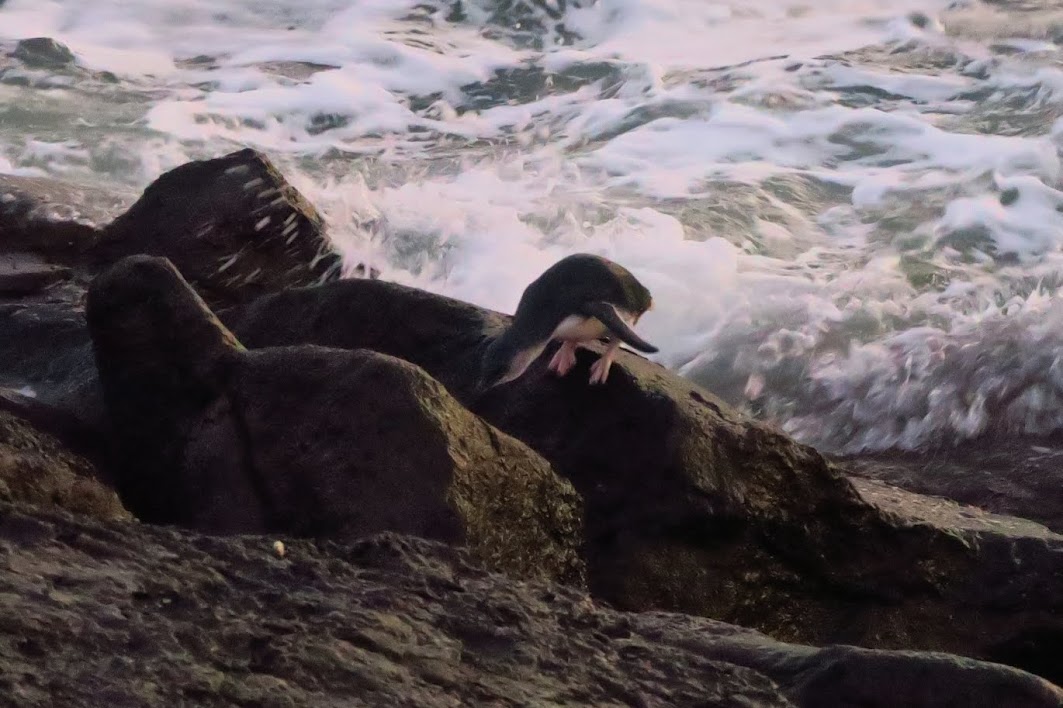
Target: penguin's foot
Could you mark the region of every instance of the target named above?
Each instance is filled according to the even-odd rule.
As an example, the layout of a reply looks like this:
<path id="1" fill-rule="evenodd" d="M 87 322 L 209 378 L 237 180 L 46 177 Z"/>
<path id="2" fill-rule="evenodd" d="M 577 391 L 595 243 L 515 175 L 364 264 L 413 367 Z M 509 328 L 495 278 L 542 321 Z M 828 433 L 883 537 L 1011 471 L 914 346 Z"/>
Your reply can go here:
<path id="1" fill-rule="evenodd" d="M 592 385 L 605 383 L 608 377 L 611 366 L 620 342 L 616 341 L 609 346 L 599 359 L 592 364 L 591 369 L 591 376 L 589 382 Z"/>
<path id="2" fill-rule="evenodd" d="M 548 370 L 555 371 L 560 376 L 566 375 L 576 363 L 576 344 L 568 341 L 563 341 L 548 365 Z"/>

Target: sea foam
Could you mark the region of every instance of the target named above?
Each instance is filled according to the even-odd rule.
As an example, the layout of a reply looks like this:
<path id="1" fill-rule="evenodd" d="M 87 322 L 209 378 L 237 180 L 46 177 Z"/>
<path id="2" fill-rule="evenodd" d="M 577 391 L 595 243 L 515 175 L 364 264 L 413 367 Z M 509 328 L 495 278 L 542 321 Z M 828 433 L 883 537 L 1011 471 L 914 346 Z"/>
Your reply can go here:
<path id="1" fill-rule="evenodd" d="M 81 68 L 48 72 L 9 61 L 0 75 L 0 172 L 45 174 L 78 181 L 140 187 L 174 164 L 250 146 L 262 149 L 322 209 L 349 264 L 372 263 L 386 277 L 511 313 L 525 285 L 555 260 L 576 250 L 600 253 L 623 263 L 652 289 L 656 307 L 639 322 L 640 333 L 662 349 L 654 358 L 733 403 L 829 450 L 922 449 L 989 434 L 1043 434 L 1060 430 L 1060 237 L 1063 227 L 1059 148 L 1063 143 L 1063 82 L 1055 45 L 1039 30 L 1036 11 L 981 10 L 951 2 L 620 0 L 489 2 L 300 0 L 142 0 L 8 0 L 0 10 L 0 42 L 47 35 L 70 46 Z"/>

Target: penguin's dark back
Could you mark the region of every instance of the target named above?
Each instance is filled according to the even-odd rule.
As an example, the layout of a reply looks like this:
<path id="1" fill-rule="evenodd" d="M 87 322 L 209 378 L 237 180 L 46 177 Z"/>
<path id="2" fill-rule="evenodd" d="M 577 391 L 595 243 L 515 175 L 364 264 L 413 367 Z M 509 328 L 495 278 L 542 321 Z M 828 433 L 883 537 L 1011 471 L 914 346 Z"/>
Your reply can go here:
<path id="1" fill-rule="evenodd" d="M 573 313 L 580 303 L 604 301 L 640 314 L 649 308 L 651 301 L 650 292 L 627 269 L 607 259 L 592 254 L 575 254 L 562 259 L 547 269 L 525 289 L 515 313 L 515 323 L 538 329 L 552 329 L 560 320 Z"/>

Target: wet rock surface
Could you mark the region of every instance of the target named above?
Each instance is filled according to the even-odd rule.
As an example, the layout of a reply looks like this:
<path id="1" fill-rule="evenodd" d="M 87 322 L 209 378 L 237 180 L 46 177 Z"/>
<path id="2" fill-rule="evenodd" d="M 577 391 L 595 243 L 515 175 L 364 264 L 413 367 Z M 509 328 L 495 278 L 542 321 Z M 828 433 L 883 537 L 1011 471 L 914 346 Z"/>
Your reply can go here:
<path id="1" fill-rule="evenodd" d="M 18 42 L 12 55 L 28 66 L 38 68 L 57 68 L 74 64 L 76 59 L 72 51 L 65 45 L 51 38 L 45 37 L 22 39 Z"/>
<path id="2" fill-rule="evenodd" d="M 237 197 L 249 178 L 284 183 L 262 155 L 244 151 L 169 172 L 122 218 L 107 225 L 127 201 L 46 180 L 0 177 L 0 388 L 0 414 L 0 555 L 0 584 L 0 690 L 21 705 L 89 705 L 96 688 L 116 702 L 142 705 L 407 704 L 882 705 L 1060 705 L 1057 688 L 997 661 L 1063 683 L 1063 540 L 1057 534 L 1052 444 L 1019 462 L 975 450 L 947 474 L 919 476 L 920 461 L 827 461 L 815 451 L 743 418 L 705 391 L 634 355 L 622 353 L 606 387 L 585 385 L 595 353 L 580 351 L 577 368 L 561 380 L 544 371 L 549 351 L 518 381 L 478 398 L 473 392 L 479 353 L 508 318 L 470 305 L 372 279 L 292 289 L 339 275 L 312 207 L 284 188 L 269 201 L 288 215 L 263 223 L 261 197 Z M 476 570 L 461 551 L 406 537 L 348 541 L 383 528 L 469 547 L 473 558 L 514 578 L 540 577 L 578 587 L 585 575 L 591 594 L 635 615 L 595 608 L 572 587 L 520 582 Z M 380 625 L 423 627 L 354 640 L 340 627 L 408 590 L 432 605 L 389 606 Z M 286 533 L 290 553 L 278 555 L 271 536 L 211 537 L 149 525 L 98 523 L 87 518 L 129 518 L 105 482 L 115 486 L 141 521 L 187 525 L 213 533 Z M 95 290 L 93 343 L 84 311 L 85 286 L 101 271 Z M 1025 518 L 996 515 L 915 491 L 937 494 Z M 165 255 L 174 263 L 139 257 L 111 267 L 130 253 Z M 424 647 L 456 646 L 444 661 Z M 512 617 L 555 617 L 541 627 Z M 468 615 L 437 614 L 442 603 Z"/>
<path id="3" fill-rule="evenodd" d="M 216 159 L 191 162 L 167 172 L 148 187 L 136 203 L 107 226 L 107 242 L 115 244 L 100 255 L 108 264 L 119 257 L 138 253 L 167 257 L 210 305 L 247 301 L 266 292 L 338 278 L 340 261 L 324 235 L 324 219 L 261 153 L 247 149 Z"/>
<path id="4" fill-rule="evenodd" d="M 88 332 L 83 313 L 69 304 L 49 302 L 44 303 L 8 302 L 0 301 L 0 354 L 0 387 L 19 389 L 27 387 L 34 392 L 40 402 L 55 406 L 91 426 L 103 428 L 105 412 L 102 400 L 99 395 L 98 380 Z"/>
<path id="5" fill-rule="evenodd" d="M 68 268 L 47 263 L 32 254 L 7 253 L 0 255 L 0 297 L 17 297 L 41 293 L 54 285 L 70 278 L 72 272 Z"/>
<path id="6" fill-rule="evenodd" d="M 850 480 L 863 499 L 888 512 L 939 527 L 1017 538 L 1043 539 L 1050 542 L 1059 542 L 1063 537 L 1041 524 L 1019 517 L 987 512 L 977 507 L 961 504 L 943 497 L 916 493 L 875 480 L 854 477 Z"/>
<path id="7" fill-rule="evenodd" d="M 880 481 L 915 492 L 947 498 L 996 513 L 1019 516 L 1041 523 L 1057 532 L 1063 532 L 1063 495 L 1059 491 L 1063 486 L 1063 440 L 1046 439 L 994 439 L 991 443 L 973 442 L 960 447 L 920 454 L 900 453 L 858 457 L 839 460 L 846 470 L 858 477 Z"/>
<path id="8" fill-rule="evenodd" d="M 144 520 L 222 533 L 282 532 L 303 536 L 346 538 L 383 531 L 398 531 L 465 545 L 491 567 L 524 577 L 538 576 L 579 583 L 583 567 L 576 552 L 581 538 L 580 499 L 540 456 L 469 412 L 417 366 L 381 354 L 307 346 L 245 351 L 165 259 L 142 256 L 126 258 L 93 281 L 86 312 L 117 447 L 118 487 L 124 501 Z"/>
<path id="9" fill-rule="evenodd" d="M 99 246 L 103 239 L 103 228 L 133 200 L 128 195 L 112 193 L 92 187 L 67 183 L 47 178 L 0 174 L 0 254 L 23 252 L 33 253 L 56 265 L 71 265 L 83 260 L 86 254 Z"/>
<path id="10" fill-rule="evenodd" d="M 31 390 L 27 388 L 17 390 L 0 387 L 0 411 L 8 413 L 20 419 L 38 431 L 51 437 L 66 450 L 92 463 L 94 477 L 100 478 L 112 489 L 114 481 L 109 475 L 111 467 L 109 439 L 105 432 L 87 425 L 74 414 L 63 407 L 40 401 L 30 394 Z"/>
<path id="11" fill-rule="evenodd" d="M 948 656 L 838 648 L 823 650 L 779 643 L 757 633 L 708 620 L 661 613 L 624 614 L 597 606 L 579 591 L 485 573 L 458 550 L 428 541 L 388 534 L 345 544 L 284 539 L 280 554 L 272 537 L 219 538 L 143 525 L 100 523 L 55 512 L 30 514 L 0 503 L 0 683 L 8 700 L 20 706 L 169 705 L 403 705 L 436 706 L 471 705 L 865 706 L 1006 705 L 1021 708 L 1060 706 L 1063 694 L 1045 681 L 1013 669 Z"/>
<path id="12" fill-rule="evenodd" d="M 56 438 L 11 411 L 9 407 L 0 402 L 0 501 L 26 504 L 41 508 L 59 508 L 104 520 L 132 519 L 131 515 L 121 504 L 114 490 L 98 480 L 99 472 L 90 460 L 73 453 Z"/>
<path id="13" fill-rule="evenodd" d="M 605 387 L 586 386 L 592 352 L 580 352 L 578 366 L 561 380 L 544 370 L 550 350 L 520 379 L 477 400 L 472 394 L 479 351 L 506 319 L 467 304 L 384 282 L 359 280 L 278 293 L 219 315 L 248 348 L 309 343 L 342 348 L 368 348 L 417 363 L 487 421 L 531 446 L 575 486 L 586 501 L 586 556 L 590 586 L 596 595 L 624 609 L 683 611 L 755 628 L 789 641 L 940 650 L 1021 663 L 1027 659 L 1007 653 L 1008 640 L 1034 631 L 1046 652 L 1063 633 L 1063 557 L 1059 538 L 1031 540 L 949 527 L 884 511 L 866 501 L 839 471 L 813 450 L 739 416 L 708 393 L 637 356 L 624 353 Z M 1055 668 L 1049 677 L 1063 680 Z"/>
<path id="14" fill-rule="evenodd" d="M 43 178 L 0 175 L 0 258 L 23 261 L 27 253 L 54 267 L 72 269 L 83 286 L 94 275 L 126 255 L 143 254 L 168 257 L 211 306 L 244 302 L 264 293 L 338 278 L 341 260 L 326 237 L 323 217 L 279 172 L 265 155 L 247 148 L 216 159 L 189 162 L 159 176 L 135 202 L 127 195 L 117 195 Z M 76 294 L 64 299 L 77 305 Z M 0 287 L 5 270 L 0 260 Z"/>

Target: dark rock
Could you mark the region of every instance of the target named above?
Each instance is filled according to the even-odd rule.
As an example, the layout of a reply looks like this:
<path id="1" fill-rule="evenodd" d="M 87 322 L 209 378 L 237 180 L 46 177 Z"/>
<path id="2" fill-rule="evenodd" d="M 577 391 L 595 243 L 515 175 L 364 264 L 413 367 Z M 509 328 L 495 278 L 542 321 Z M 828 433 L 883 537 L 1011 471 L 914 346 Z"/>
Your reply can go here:
<path id="1" fill-rule="evenodd" d="M 415 362 L 504 430 L 528 442 L 574 482 L 588 499 L 588 556 L 597 593 L 629 607 L 674 607 L 750 624 L 785 638 L 818 643 L 840 641 L 871 646 L 936 648 L 1012 663 L 1060 680 L 1055 648 L 1063 635 L 1056 614 L 1059 601 L 1059 538 L 1022 529 L 1008 533 L 997 517 L 973 529 L 962 521 L 970 511 L 928 520 L 912 512 L 914 496 L 895 506 L 861 488 L 862 499 L 895 512 L 888 515 L 858 502 L 818 456 L 758 427 L 751 427 L 698 388 L 678 384 L 672 375 L 625 354 L 614 382 L 595 393 L 584 388 L 588 355 L 582 355 L 580 368 L 561 381 L 546 377 L 541 361 L 524 380 L 484 401 L 470 400 L 471 369 L 485 337 L 505 320 L 502 316 L 422 292 L 383 283 L 350 282 L 283 294 L 221 314 L 250 347 L 308 342 L 348 348 L 368 347 Z M 98 421 L 103 411 L 83 322 L 70 308 L 0 306 L 0 331 L 18 336 L 0 337 L 0 384 L 19 386 L 29 377 L 41 401 Z M 1048 506 L 1057 495 L 1047 483 L 1035 503 Z M 1018 474 L 1010 476 L 1002 498 L 1023 486 Z M 986 508 L 1022 513 L 1021 506 L 984 504 Z M 1002 487 L 982 477 L 983 488 L 997 494 Z M 701 419 L 687 407 L 704 407 Z"/>
<path id="2" fill-rule="evenodd" d="M 1019 517 L 992 513 L 940 497 L 912 492 L 875 480 L 852 478 L 851 481 L 861 497 L 883 510 L 923 523 L 938 527 L 1011 538 L 1042 539 L 1054 545 L 1061 537 L 1041 524 Z"/>
<path id="3" fill-rule="evenodd" d="M 109 450 L 107 439 L 99 428 L 89 425 L 67 410 L 39 400 L 34 396 L 28 396 L 15 390 L 0 387 L 0 410 L 15 416 L 39 431 L 56 439 L 69 451 L 91 462 L 96 469 L 95 476 L 113 488 L 113 481 L 106 475 L 109 468 Z"/>
<path id="4" fill-rule="evenodd" d="M 0 500 L 7 502 L 18 502 L 42 507 L 59 508 L 105 520 L 132 519 L 130 515 L 122 505 L 114 491 L 97 480 L 95 467 L 87 460 L 72 453 L 56 439 L 6 410 L 0 409 Z"/>
<path id="5" fill-rule="evenodd" d="M 833 646 L 817 649 L 778 642 L 756 632 L 717 623 L 707 626 L 699 619 L 663 613 L 645 613 L 632 616 L 633 633 L 654 644 L 663 643 L 693 651 L 711 660 L 728 662 L 759 671 L 774 680 L 789 699 L 802 706 L 987 706 L 1008 705 L 1014 700 L 1022 703 L 1056 705 L 1063 697 L 1063 692 L 1056 686 L 1013 669 L 941 653 L 871 650 L 848 646 Z"/>
<path id="6" fill-rule="evenodd" d="M 760 634 L 708 620 L 661 613 L 630 615 L 599 607 L 577 590 L 534 582 L 522 583 L 481 571 L 462 551 L 418 539 L 387 534 L 344 544 L 285 539 L 284 555 L 274 552 L 272 537 L 219 538 L 143 525 L 96 522 L 56 512 L 34 513 L 0 504 L 0 684 L 11 703 L 27 707 L 122 705 L 280 706 L 627 705 L 660 706 L 858 706 L 880 708 L 967 706 L 1045 708 L 1060 706 L 1063 692 L 1046 682 L 1011 668 L 948 656 L 835 647 L 821 650 L 776 642 Z"/>
<path id="7" fill-rule="evenodd" d="M 275 531 L 304 536 L 351 537 L 388 529 L 466 545 L 493 568 L 524 577 L 542 576 L 579 582 L 583 568 L 576 551 L 581 537 L 579 496 L 537 454 L 467 411 L 419 367 L 384 355 L 307 346 L 245 352 L 165 259 L 139 256 L 125 259 L 95 279 L 88 295 L 87 315 L 107 406 L 118 446 L 118 486 L 124 500 L 141 519 L 227 533 Z"/>
<path id="8" fill-rule="evenodd" d="M 947 498 L 999 514 L 1018 516 L 1036 521 L 1059 533 L 1063 533 L 1063 496 L 1058 492 L 1063 486 L 1063 444 L 1057 439 L 1016 437 L 1006 439 L 995 438 L 988 441 L 970 441 L 959 447 L 938 449 L 925 453 L 894 452 L 840 459 L 838 463 L 854 476 L 883 481 L 910 491 Z"/>
<path id="9" fill-rule="evenodd" d="M 475 400 L 472 394 L 480 350 L 506 319 L 464 303 L 381 281 L 355 280 L 277 293 L 219 315 L 246 346 L 253 348 L 309 343 L 333 347 L 371 349 L 418 364 L 485 419 L 540 453 L 583 494 L 586 505 L 586 557 L 591 588 L 596 595 L 624 609 L 676 609 L 752 627 L 789 641 L 939 650 L 1027 665 L 1029 655 L 1051 650 L 1063 630 L 1063 538 L 1035 538 L 995 532 L 991 525 L 967 530 L 887 511 L 865 500 L 839 471 L 813 450 L 763 426 L 745 420 L 708 393 L 633 354 L 621 354 L 606 386 L 586 385 L 593 354 L 581 351 L 576 369 L 560 380 L 544 371 L 550 350 L 519 380 Z M 996 648 L 1019 635 L 1042 637 L 1040 648 L 1004 656 Z M 1063 666 L 1046 676 L 1063 681 Z"/>
<path id="10" fill-rule="evenodd" d="M 217 160 L 190 163 L 161 176 L 127 212 L 115 218 L 133 199 L 128 195 L 40 178 L 0 175 L 0 333 L 0 387 L 33 387 L 42 401 L 76 414 L 86 424 L 105 434 L 106 420 L 81 309 L 88 281 L 97 272 L 128 253 L 147 252 L 171 256 L 212 302 L 237 302 L 263 290 L 310 283 L 336 276 L 338 257 L 328 251 L 320 216 L 276 171 L 264 156 L 246 149 Z M 363 266 L 354 275 L 379 276 L 378 270 Z"/>
<path id="11" fill-rule="evenodd" d="M 50 179 L 0 174 L 0 253 L 31 252 L 57 264 L 75 266 L 83 263 L 85 255 L 99 245 L 103 237 L 102 227 L 118 214 L 127 202 L 128 196 Z"/>
<path id="12" fill-rule="evenodd" d="M 89 337 L 83 314 L 68 304 L 44 303 L 0 304 L 0 387 L 19 389 L 28 386 L 33 390 L 40 402 L 56 407 L 78 419 L 85 425 L 102 431 L 105 425 L 105 413 Z"/>
<path id="13" fill-rule="evenodd" d="M 479 367 L 479 355 L 489 333 L 508 320 L 502 315 L 425 291 L 374 279 L 353 279 L 311 288 L 292 289 L 278 297 L 267 296 L 248 305 L 219 310 L 218 316 L 247 347 L 254 349 L 275 342 L 283 346 L 311 343 L 347 349 L 370 349 L 420 365 L 460 400 L 470 402 Z M 269 322 L 270 313 L 321 318 L 316 322 Z M 541 359 L 526 375 L 528 380 L 540 381 L 546 369 Z M 576 372 L 563 381 L 578 379 L 581 375 Z"/>
<path id="14" fill-rule="evenodd" d="M 916 11 L 909 13 L 908 19 L 916 28 L 925 29 L 931 22 L 930 18 L 925 13 Z"/>
<path id="15" fill-rule="evenodd" d="M 306 81 L 319 72 L 339 69 L 341 66 L 312 62 L 279 60 L 279 61 L 262 62 L 255 65 L 257 69 L 267 74 L 279 76 L 292 80 L 301 82 Z"/>
<path id="16" fill-rule="evenodd" d="M 268 526 L 307 535 L 356 536 L 387 529 L 468 545 L 490 566 L 523 577 L 542 575 L 580 581 L 583 569 L 576 552 L 581 538 L 580 499 L 568 483 L 561 480 L 544 459 L 463 408 L 419 367 L 382 354 L 308 347 L 263 350 L 247 354 L 229 389 L 229 402 L 246 431 L 252 461 L 274 516 Z M 233 431 L 208 431 L 190 443 L 187 452 L 209 479 L 233 461 L 214 444 Z M 222 506 L 217 517 L 226 520 L 230 511 Z M 198 490 L 189 495 L 195 504 Z"/>
<path id="17" fill-rule="evenodd" d="M 12 55 L 21 61 L 29 67 L 55 69 L 74 64 L 76 60 L 75 56 L 68 47 L 51 38 L 41 37 L 20 40 Z"/>
<path id="18" fill-rule="evenodd" d="M 107 245 L 96 254 L 97 266 L 107 266 L 125 255 L 144 254 L 167 257 L 211 306 L 246 301 L 264 293 L 339 277 L 340 260 L 325 237 L 323 218 L 260 152 L 246 149 L 216 159 L 190 162 L 162 175 L 144 191 L 139 200 L 106 228 Z"/>
<path id="19" fill-rule="evenodd" d="M 131 198 L 47 179 L 0 175 L 0 254 L 31 253 L 52 265 L 73 268 L 81 283 L 126 255 L 143 254 L 168 257 L 211 306 L 243 302 L 267 292 L 334 279 L 340 276 L 340 258 L 327 240 L 323 218 L 262 154 L 247 148 L 217 159 L 190 162 L 160 176 L 125 213 L 119 213 Z M 73 292 L 66 299 L 75 303 L 78 293 Z"/>
<path id="20" fill-rule="evenodd" d="M 40 259 L 28 254 L 9 253 L 0 255 L 0 297 L 19 297 L 38 293 L 70 277 L 71 273 L 70 269 L 41 262 Z"/>

